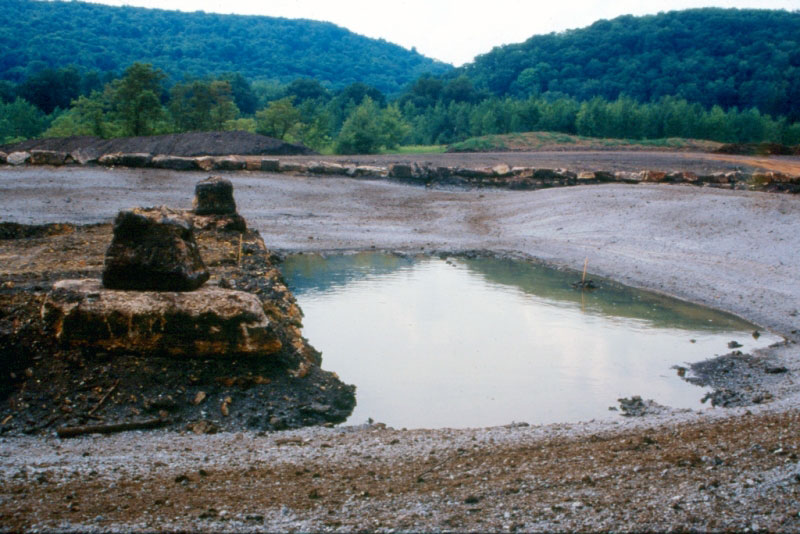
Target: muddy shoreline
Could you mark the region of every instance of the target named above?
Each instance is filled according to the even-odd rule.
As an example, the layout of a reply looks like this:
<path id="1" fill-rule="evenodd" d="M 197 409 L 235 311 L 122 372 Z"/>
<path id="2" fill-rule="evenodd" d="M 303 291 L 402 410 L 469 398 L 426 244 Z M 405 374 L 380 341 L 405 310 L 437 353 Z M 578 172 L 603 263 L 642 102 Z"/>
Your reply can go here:
<path id="1" fill-rule="evenodd" d="M 800 200 L 794 196 L 658 185 L 597 185 L 530 192 L 435 190 L 381 181 L 231 173 L 240 210 L 270 248 L 282 251 L 392 250 L 430 253 L 476 250 L 534 259 L 563 268 L 580 269 L 588 256 L 590 273 L 728 311 L 786 337 L 790 342 L 755 355 L 785 369 L 773 384 L 749 383 L 741 387 L 767 387 L 774 399 L 761 404 L 608 423 L 460 430 L 403 431 L 379 425 L 290 431 L 259 436 L 251 432 L 198 436 L 161 431 L 63 441 L 52 438 L 0 438 L 0 473 L 5 489 L 0 497 L 0 523 L 6 528 L 110 529 L 273 530 L 550 530 L 737 529 L 795 531 L 800 527 L 800 470 L 797 457 L 800 356 L 798 336 Z M 0 208 L 4 222 L 106 222 L 120 207 L 181 202 L 188 187 L 205 174 L 134 170 L 53 170 L 40 168 L 0 170 Z"/>

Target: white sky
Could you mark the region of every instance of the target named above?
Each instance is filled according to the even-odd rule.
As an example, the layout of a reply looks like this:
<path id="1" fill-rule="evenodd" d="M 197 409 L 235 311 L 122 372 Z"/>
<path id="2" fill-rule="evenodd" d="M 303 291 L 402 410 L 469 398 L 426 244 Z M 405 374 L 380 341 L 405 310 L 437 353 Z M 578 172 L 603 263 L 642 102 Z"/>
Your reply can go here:
<path id="1" fill-rule="evenodd" d="M 800 0 L 554 0 L 393 0 L 389 2 L 382 0 L 89 0 L 98 3 L 135 6 L 175 10 L 262 15 L 329 21 L 365 36 L 384 39 L 407 48 L 416 47 L 421 54 L 458 66 L 499 45 L 524 41 L 530 36 L 586 26 L 599 19 L 608 19 L 625 14 L 641 15 L 695 7 L 731 7 L 800 10 Z"/>

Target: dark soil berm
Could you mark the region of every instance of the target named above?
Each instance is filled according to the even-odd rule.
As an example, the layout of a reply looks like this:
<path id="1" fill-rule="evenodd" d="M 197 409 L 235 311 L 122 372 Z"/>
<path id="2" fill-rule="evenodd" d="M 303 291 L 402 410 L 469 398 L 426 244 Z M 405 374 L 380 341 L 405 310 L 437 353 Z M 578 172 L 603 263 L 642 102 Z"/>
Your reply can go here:
<path id="1" fill-rule="evenodd" d="M 175 134 L 107 139 L 88 136 L 79 136 L 60 138 L 32 139 L 18 143 L 0 146 L 0 151 L 10 153 L 15 151 L 48 150 L 67 152 L 82 150 L 100 155 L 114 153 L 143 153 L 190 157 L 200 156 L 253 155 L 310 155 L 316 153 L 302 144 L 292 144 L 270 137 L 243 131 L 216 131 L 212 132 L 194 132 Z"/>

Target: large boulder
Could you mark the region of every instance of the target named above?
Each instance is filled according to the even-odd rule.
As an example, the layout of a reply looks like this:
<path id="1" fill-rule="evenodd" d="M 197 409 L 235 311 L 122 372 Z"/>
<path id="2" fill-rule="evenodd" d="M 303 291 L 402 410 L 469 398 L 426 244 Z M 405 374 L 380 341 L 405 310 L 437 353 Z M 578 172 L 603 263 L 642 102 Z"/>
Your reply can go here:
<path id="1" fill-rule="evenodd" d="M 199 215 L 227 215 L 236 213 L 236 206 L 233 194 L 233 186 L 230 181 L 219 176 L 212 176 L 197 183 L 195 187 L 194 212 Z"/>
<path id="2" fill-rule="evenodd" d="M 117 152 L 113 153 L 109 153 L 99 156 L 97 160 L 100 165 L 111 167 L 116 166 L 139 168 L 150 166 L 154 158 L 150 153 L 140 152 L 142 153 L 130 153 Z"/>
<path id="3" fill-rule="evenodd" d="M 346 174 L 346 167 L 338 163 L 325 161 L 319 162 L 309 162 L 308 167 L 308 172 L 315 174 L 319 174 L 342 175 Z"/>
<path id="4" fill-rule="evenodd" d="M 31 155 L 29 163 L 33 165 L 40 165 L 61 166 L 65 164 L 69 155 L 64 152 L 48 150 L 31 150 Z"/>
<path id="5" fill-rule="evenodd" d="M 42 308 L 42 315 L 49 330 L 64 347 L 88 350 L 193 358 L 250 356 L 257 357 L 274 354 L 281 349 L 281 344 L 257 296 L 251 293 L 212 286 L 207 286 L 193 292 L 127 291 L 104 289 L 98 280 L 63 280 L 55 283 Z"/>
<path id="6" fill-rule="evenodd" d="M 388 176 L 393 178 L 406 179 L 410 179 L 415 177 L 414 169 L 412 165 L 400 163 L 390 164 L 388 168 Z"/>
<path id="7" fill-rule="evenodd" d="M 234 156 L 223 156 L 214 158 L 213 170 L 232 171 L 242 170 L 246 169 L 246 161 Z"/>
<path id="8" fill-rule="evenodd" d="M 121 211 L 115 219 L 112 242 L 106 253 L 102 284 L 109 289 L 172 291 L 189 291 L 197 289 L 208 280 L 209 274 L 200 256 L 198 247 L 194 238 L 192 218 L 184 212 L 163 207 L 151 208 L 139 208 Z"/>
<path id="9" fill-rule="evenodd" d="M 260 170 L 266 172 L 280 172 L 280 161 L 276 159 L 261 159 L 260 164 Z"/>
<path id="10" fill-rule="evenodd" d="M 97 163 L 101 155 L 100 150 L 94 147 L 80 147 L 70 152 L 69 157 L 76 163 L 82 165 Z"/>
<path id="11" fill-rule="evenodd" d="M 287 161 L 279 161 L 279 171 L 282 173 L 303 173 L 307 172 L 308 168 L 306 164 L 301 162 Z"/>
<path id="12" fill-rule="evenodd" d="M 185 157 L 166 155 L 158 155 L 153 157 L 150 163 L 152 167 L 157 168 L 181 171 L 196 170 L 200 168 L 197 159 L 192 157 Z"/>
<path id="13" fill-rule="evenodd" d="M 202 181 L 197 183 L 195 188 L 194 209 L 194 228 L 245 232 L 247 227 L 244 218 L 237 213 L 233 192 L 233 187 L 230 181 L 218 176 L 212 176 Z"/>
<path id="14" fill-rule="evenodd" d="M 6 162 L 11 165 L 17 166 L 22 165 L 28 162 L 31 156 L 30 152 L 22 151 L 16 151 L 8 154 L 6 158 Z"/>

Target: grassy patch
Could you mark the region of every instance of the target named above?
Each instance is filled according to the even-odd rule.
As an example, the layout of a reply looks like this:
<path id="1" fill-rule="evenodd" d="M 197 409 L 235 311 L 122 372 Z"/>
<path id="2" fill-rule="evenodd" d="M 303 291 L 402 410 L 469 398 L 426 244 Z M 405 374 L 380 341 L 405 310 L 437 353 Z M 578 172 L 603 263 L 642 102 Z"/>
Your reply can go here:
<path id="1" fill-rule="evenodd" d="M 492 135 L 485 136 L 467 139 L 467 140 L 449 145 L 447 150 L 451 152 L 480 152 L 505 151 L 511 149 L 506 142 L 507 136 L 499 136 Z"/>
<path id="2" fill-rule="evenodd" d="M 381 154 L 417 154 L 440 153 L 445 153 L 447 146 L 445 145 L 408 145 L 406 146 L 400 146 L 393 149 L 385 149 L 381 151 Z"/>
<path id="3" fill-rule="evenodd" d="M 679 138 L 645 139 L 643 140 L 596 138 L 573 135 L 555 132 L 526 132 L 501 135 L 491 135 L 472 138 L 452 144 L 447 147 L 447 152 L 530 151 L 573 150 L 665 150 L 710 151 L 716 150 L 722 144 L 711 141 Z"/>

